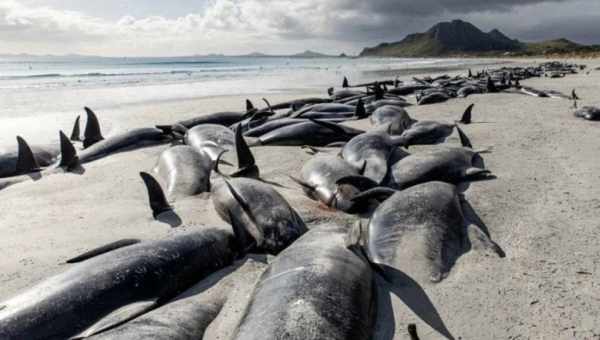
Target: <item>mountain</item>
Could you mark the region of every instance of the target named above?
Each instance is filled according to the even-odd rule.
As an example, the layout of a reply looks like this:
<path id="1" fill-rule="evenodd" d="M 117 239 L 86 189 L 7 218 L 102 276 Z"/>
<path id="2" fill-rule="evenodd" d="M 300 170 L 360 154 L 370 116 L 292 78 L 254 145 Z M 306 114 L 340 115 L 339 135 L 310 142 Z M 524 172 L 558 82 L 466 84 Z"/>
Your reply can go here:
<path id="1" fill-rule="evenodd" d="M 334 56 L 323 54 L 318 52 L 310 51 L 312 50 L 307 50 L 301 53 L 291 55 L 290 57 L 303 58 L 327 58 L 332 57 Z"/>
<path id="2" fill-rule="evenodd" d="M 361 52 L 360 56 L 384 56 L 407 57 L 424 57 L 454 55 L 469 53 L 475 53 L 517 51 L 523 49 L 523 44 L 516 40 L 512 40 L 496 29 L 486 33 L 470 23 L 460 20 L 452 20 L 454 21 L 438 23 L 427 31 L 423 33 L 417 33 L 408 35 L 404 40 L 392 43 L 384 43 L 372 48 L 366 48 Z"/>
<path id="3" fill-rule="evenodd" d="M 273 57 L 277 57 L 300 58 L 331 58 L 336 57 L 336 56 L 324 54 L 317 52 L 312 51 L 310 50 L 306 50 L 306 51 L 299 53 L 288 55 L 276 55 L 266 54 L 259 52 L 255 52 L 248 54 L 244 55 L 240 55 L 237 57 L 266 57 L 264 58 Z"/>

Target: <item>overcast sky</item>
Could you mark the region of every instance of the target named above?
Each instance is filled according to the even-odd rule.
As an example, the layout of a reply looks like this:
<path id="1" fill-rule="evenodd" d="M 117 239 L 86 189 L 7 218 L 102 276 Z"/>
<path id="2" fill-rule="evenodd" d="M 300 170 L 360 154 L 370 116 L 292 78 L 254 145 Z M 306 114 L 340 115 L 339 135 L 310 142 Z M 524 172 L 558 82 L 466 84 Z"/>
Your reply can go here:
<path id="1" fill-rule="evenodd" d="M 471 22 L 486 31 L 497 28 L 511 37 L 526 41 L 558 38 L 563 37 L 582 43 L 600 43 L 600 0 L 341 0 L 97 0 L 0 0 L 0 53 L 62 54 L 73 53 L 116 56 L 165 56 L 216 53 L 236 54 L 257 51 L 272 53 L 294 53 L 309 49 L 331 53 L 358 53 L 363 47 L 375 45 L 380 42 L 401 40 L 406 34 L 424 31 L 437 22 L 459 18 Z"/>

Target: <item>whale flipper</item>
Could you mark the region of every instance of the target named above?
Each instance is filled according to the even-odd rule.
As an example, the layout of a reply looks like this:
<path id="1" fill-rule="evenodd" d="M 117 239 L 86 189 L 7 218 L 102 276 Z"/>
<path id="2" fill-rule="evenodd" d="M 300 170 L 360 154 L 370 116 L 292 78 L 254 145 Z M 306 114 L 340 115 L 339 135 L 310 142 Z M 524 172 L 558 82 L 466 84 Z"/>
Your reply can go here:
<path id="1" fill-rule="evenodd" d="M 308 119 L 312 122 L 316 124 L 329 129 L 337 133 L 343 134 L 347 134 L 347 131 L 341 126 L 335 123 L 333 123 L 316 119 Z"/>
<path id="2" fill-rule="evenodd" d="M 70 138 L 71 141 L 76 141 L 81 142 L 80 129 L 80 116 L 78 115 L 74 123 L 74 124 Z"/>
<path id="3" fill-rule="evenodd" d="M 69 339 L 84 339 L 107 331 L 117 327 L 146 313 L 158 307 L 159 305 L 156 300 L 148 300 L 144 301 L 138 301 L 122 307 L 114 311 L 98 321 L 93 325 L 76 336 Z"/>
<path id="4" fill-rule="evenodd" d="M 379 201 L 384 201 L 398 191 L 390 188 L 384 187 L 376 187 L 371 189 L 370 189 L 354 196 L 351 200 L 357 204 L 361 204 L 369 200 L 373 199 Z"/>
<path id="5" fill-rule="evenodd" d="M 85 149 L 92 145 L 104 139 L 101 133 L 100 125 L 97 117 L 95 113 L 89 108 L 85 106 L 85 110 L 87 114 L 87 120 L 85 129 L 84 134 L 84 138 L 83 143 Z"/>
<path id="6" fill-rule="evenodd" d="M 149 199 L 149 203 L 153 213 L 153 216 L 155 219 L 162 213 L 174 210 L 170 204 L 169 204 L 167 200 L 163 190 L 157 180 L 151 175 L 145 172 L 140 172 L 140 175 L 146 186 L 148 193 Z"/>
<path id="7" fill-rule="evenodd" d="M 312 192 L 316 191 L 317 187 L 306 182 L 302 180 L 290 175 L 289 178 L 296 183 L 310 192 Z"/>
<path id="8" fill-rule="evenodd" d="M 349 185 L 353 186 L 362 192 L 377 187 L 378 183 L 367 177 L 363 176 L 346 176 L 336 181 L 336 185 Z"/>
<path id="9" fill-rule="evenodd" d="M 79 165 L 79 160 L 75 149 L 73 145 L 70 141 L 68 137 L 61 131 L 59 132 L 60 138 L 61 159 L 58 167 L 63 167 L 67 169 L 67 170 L 71 170 Z"/>
<path id="10" fill-rule="evenodd" d="M 466 125 L 470 124 L 472 121 L 472 110 L 474 106 L 474 104 L 470 104 L 472 105 L 469 105 L 463 114 L 460 121 L 459 122 Z"/>
<path id="11" fill-rule="evenodd" d="M 18 151 L 18 157 L 16 167 L 16 174 L 24 174 L 40 170 L 40 167 L 31 149 L 25 140 L 21 137 L 17 135 Z"/>
<path id="12" fill-rule="evenodd" d="M 69 264 L 81 262 L 96 256 L 104 254 L 116 249 L 122 248 L 131 245 L 141 242 L 139 239 L 123 239 L 118 241 L 107 244 L 97 248 L 93 249 L 66 261 Z"/>
<path id="13" fill-rule="evenodd" d="M 233 197 L 240 206 L 244 212 L 252 222 L 255 225 L 257 225 L 257 220 L 252 211 L 249 204 L 235 189 L 228 180 L 224 180 L 227 187 L 229 191 Z M 255 242 L 257 247 L 259 247 L 264 243 L 264 239 L 259 229 L 254 231 L 248 231 L 252 236 Z M 231 223 L 234 224 L 235 219 L 231 219 Z M 235 228 L 239 231 L 241 228 Z"/>

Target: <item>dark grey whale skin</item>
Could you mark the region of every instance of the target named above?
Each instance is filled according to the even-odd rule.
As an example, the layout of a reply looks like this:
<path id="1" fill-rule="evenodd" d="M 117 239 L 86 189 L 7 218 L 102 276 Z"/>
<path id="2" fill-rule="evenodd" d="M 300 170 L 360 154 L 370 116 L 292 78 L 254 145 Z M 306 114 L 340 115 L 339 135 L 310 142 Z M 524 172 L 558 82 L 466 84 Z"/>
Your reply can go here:
<path id="1" fill-rule="evenodd" d="M 412 154 L 398 161 L 390 167 L 387 186 L 398 190 L 402 190 L 411 186 L 432 181 L 440 181 L 454 184 L 471 179 L 475 179 L 489 174 L 489 171 L 476 165 L 482 157 L 479 154 L 470 148 L 458 147 L 440 147 L 442 148 Z"/>
<path id="2" fill-rule="evenodd" d="M 17 296 L 0 304 L 5 307 L 0 311 L 0 339 L 66 339 L 77 335 L 110 313 L 129 304 L 144 301 L 167 301 L 210 274 L 232 263 L 235 249 L 234 235 L 230 231 L 215 229 L 204 229 L 199 231 L 181 233 L 160 240 L 145 242 L 111 251 L 72 266 L 64 272 L 46 280 Z"/>
<path id="3" fill-rule="evenodd" d="M 324 340 L 342 339 L 349 340 L 368 340 L 372 338 L 376 309 L 374 294 L 374 277 L 369 264 L 345 247 L 346 228 L 323 226 L 311 230 L 279 255 L 269 266 L 258 283 L 233 340 L 283 339 Z"/>
<path id="4" fill-rule="evenodd" d="M 37 163 L 42 167 L 47 167 L 54 163 L 60 154 L 60 146 L 58 145 L 36 146 L 34 145 L 30 146 Z M 9 177 L 19 175 L 16 168 L 18 159 L 18 150 L 14 149 L 4 153 L 0 154 L 0 178 Z"/>
<path id="5" fill-rule="evenodd" d="M 113 153 L 136 147 L 139 147 L 156 144 L 165 143 L 169 141 L 169 137 L 166 136 L 163 131 L 155 128 L 138 128 L 116 135 L 100 141 L 83 150 L 83 151 L 78 154 L 80 163 L 86 163 L 108 156 Z"/>
<path id="6" fill-rule="evenodd" d="M 246 112 L 217 112 L 212 114 L 204 115 L 185 120 L 180 121 L 176 123 L 184 126 L 189 129 L 195 126 L 203 124 L 215 124 L 225 126 L 229 126 L 239 122 L 244 119 L 247 114 Z"/>
<path id="7" fill-rule="evenodd" d="M 340 127 L 345 132 L 336 131 L 311 121 L 285 126 L 271 131 L 259 137 L 259 145 L 301 146 L 303 145 L 320 146 L 325 146 L 332 143 L 339 142 L 345 142 L 364 131 L 357 130 L 347 127 Z"/>
<path id="8" fill-rule="evenodd" d="M 292 208 L 282 195 L 270 185 L 258 180 L 242 177 L 229 179 L 227 183 L 218 177 L 212 182 L 211 193 L 211 198 L 216 211 L 222 219 L 229 224 L 236 230 L 244 230 L 252 236 L 247 240 L 240 240 L 240 247 L 244 248 L 250 245 L 248 241 L 253 244 L 258 251 L 275 255 L 285 249 L 308 230 L 304 222 L 297 212 Z M 240 197 L 235 197 L 232 190 Z"/>

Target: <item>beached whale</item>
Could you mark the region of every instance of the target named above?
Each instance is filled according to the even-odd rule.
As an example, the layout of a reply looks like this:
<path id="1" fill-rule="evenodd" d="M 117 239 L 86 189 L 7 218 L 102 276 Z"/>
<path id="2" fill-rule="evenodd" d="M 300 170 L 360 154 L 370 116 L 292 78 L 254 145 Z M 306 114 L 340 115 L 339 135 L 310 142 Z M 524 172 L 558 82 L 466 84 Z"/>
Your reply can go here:
<path id="1" fill-rule="evenodd" d="M 202 339 L 208 328 L 223 309 L 226 302 L 231 298 L 232 292 L 241 287 L 250 287 L 266 266 L 264 263 L 256 261 L 250 258 L 244 258 L 204 279 L 170 301 L 166 304 L 120 326 L 89 338 L 91 340 L 132 340 L 143 339 L 166 340 L 191 340 Z"/>
<path id="2" fill-rule="evenodd" d="M 167 197 L 171 200 L 181 197 L 190 196 L 210 190 L 210 176 L 213 166 L 213 161 L 209 155 L 198 151 L 192 147 L 187 145 L 176 145 L 162 152 L 155 168 L 154 172 L 166 182 Z"/>
<path id="3" fill-rule="evenodd" d="M 371 123 L 375 125 L 382 125 L 396 121 L 402 123 L 402 125 L 409 126 L 413 124 L 417 120 L 413 120 L 408 114 L 406 110 L 400 107 L 389 105 L 385 105 L 376 109 L 372 114 L 370 118 Z"/>
<path id="4" fill-rule="evenodd" d="M 21 137 L 17 135 L 17 147 L 13 150 L 6 150 L 0 151 L 0 178 L 20 175 L 32 172 L 39 171 L 42 167 L 46 167 L 56 162 L 57 159 L 60 154 L 60 145 L 35 146 L 31 146 Z"/>
<path id="5" fill-rule="evenodd" d="M 353 138 L 343 146 L 341 154 L 343 158 L 356 169 L 365 168 L 362 174 L 377 183 L 381 183 L 387 175 L 391 158 L 398 148 L 404 145 L 405 139 L 398 136 L 391 136 L 384 132 L 368 132 L 359 135 Z M 400 153 L 406 155 L 405 151 Z"/>
<path id="6" fill-rule="evenodd" d="M 355 198 L 357 203 L 371 198 L 384 199 L 371 216 L 366 233 L 366 248 L 370 262 L 395 268 L 421 283 L 438 282 L 447 276 L 456 259 L 467 250 L 464 245 L 469 243 L 472 249 L 481 249 L 500 256 L 504 255 L 501 249 L 476 225 L 465 219 L 459 195 L 455 186 L 447 183 L 433 181 L 414 186 L 402 191 L 397 191 L 387 188 L 376 188 L 363 193 Z"/>
<path id="7" fill-rule="evenodd" d="M 203 124 L 194 127 L 186 132 L 183 138 L 184 143 L 198 151 L 209 155 L 213 161 L 216 160 L 220 153 L 224 150 L 233 150 L 235 146 L 235 134 L 230 128 L 214 124 Z"/>
<path id="8" fill-rule="evenodd" d="M 166 143 L 172 140 L 172 138 L 162 130 L 155 128 L 137 128 L 106 138 L 95 143 L 81 151 L 78 155 L 79 159 L 82 164 L 97 160 L 108 156 L 114 153 L 160 144 Z"/>
<path id="9" fill-rule="evenodd" d="M 399 135 L 405 139 L 404 144 L 405 146 L 414 145 L 434 144 L 442 142 L 456 130 L 459 135 L 462 145 L 466 147 L 472 147 L 468 138 L 460 128 L 457 123 L 470 124 L 472 119 L 472 110 L 474 105 L 470 104 L 467 108 L 459 121 L 452 124 L 433 121 L 414 121 L 407 129 L 404 125 L 405 121 L 403 119 L 400 125 L 396 120 L 387 128 L 397 125 L 401 126 L 398 130 L 403 132 Z"/>
<path id="10" fill-rule="evenodd" d="M 209 228 L 166 237 L 162 239 L 130 245 L 101 254 L 74 265 L 63 272 L 44 281 L 7 301 L 0 303 L 4 308 L 0 310 L 0 339 L 63 339 L 89 336 L 117 326 L 164 304 L 200 280 L 231 263 L 236 255 L 234 234 L 227 230 Z"/>
<path id="11" fill-rule="evenodd" d="M 345 242 L 347 230 L 341 227 L 327 226 L 311 230 L 273 260 L 258 282 L 244 316 L 233 337 L 236 340 L 289 339 L 315 340 L 322 339 L 370 340 L 373 335 L 376 313 L 374 276 L 368 263 L 348 249 Z"/>
<path id="12" fill-rule="evenodd" d="M 299 123 L 303 123 L 308 120 L 301 118 L 279 118 L 277 119 L 269 120 L 260 125 L 250 129 L 244 132 L 244 136 L 251 137 L 259 137 L 269 132 L 282 127 Z M 339 123 L 348 120 L 347 118 L 333 118 L 331 119 L 321 119 L 324 121 L 335 123 Z"/>
<path id="13" fill-rule="evenodd" d="M 263 135 L 258 138 L 258 145 L 275 145 L 300 146 L 304 145 L 319 146 L 324 146 L 338 142 L 345 142 L 364 131 L 359 130 L 325 121 L 317 120 L 311 120 L 302 123 L 285 126 L 271 131 Z"/>
<path id="14" fill-rule="evenodd" d="M 335 209 L 347 212 L 353 212 L 354 203 L 350 200 L 358 193 L 377 186 L 377 183 L 361 176 L 364 169 L 357 169 L 351 164 L 339 157 L 326 155 L 314 157 L 303 166 L 301 172 L 301 178 L 290 177 L 300 185 L 305 193 L 311 198 L 320 202 L 326 206 Z M 338 185 L 338 179 L 351 177 L 355 180 L 349 185 Z"/>
<path id="15" fill-rule="evenodd" d="M 59 134 L 60 142 L 60 148 L 61 156 L 53 163 L 47 167 L 42 169 L 37 162 L 31 150 L 25 152 L 21 151 L 18 163 L 19 172 L 24 174 L 4 178 L 0 178 L 0 190 L 15 184 L 28 181 L 37 180 L 50 175 L 58 173 L 73 172 L 78 172 L 80 163 L 75 149 L 65 134 L 61 130 Z M 28 149 L 24 142 L 24 149 Z"/>
<path id="16" fill-rule="evenodd" d="M 212 124 L 225 126 L 229 126 L 238 122 L 246 118 L 251 114 L 256 111 L 255 107 L 250 100 L 246 100 L 246 112 L 231 112 L 233 111 L 218 112 L 207 114 L 201 115 L 197 117 L 179 121 L 175 123 L 186 127 L 186 128 L 190 129 L 198 125 L 207 124 Z"/>
<path id="17" fill-rule="evenodd" d="M 215 209 L 221 218 L 239 232 L 247 231 L 244 245 L 247 249 L 251 248 L 274 255 L 283 250 L 308 230 L 302 219 L 283 197 L 270 185 L 256 179 L 240 177 L 227 179 L 223 178 L 212 183 L 211 196 Z"/>
<path id="18" fill-rule="evenodd" d="M 443 146 L 432 150 L 424 151 L 411 154 L 398 161 L 391 166 L 389 172 L 389 177 L 387 181 L 387 186 L 400 190 L 422 183 L 433 181 L 441 181 L 456 184 L 465 181 L 490 178 L 490 171 L 483 168 L 483 162 L 478 152 L 469 148 L 459 147 L 447 147 Z"/>
<path id="19" fill-rule="evenodd" d="M 589 106 L 585 106 L 580 109 L 574 112 L 574 116 L 580 118 L 582 118 L 588 120 L 596 121 L 600 120 L 600 109 L 596 107 Z"/>

